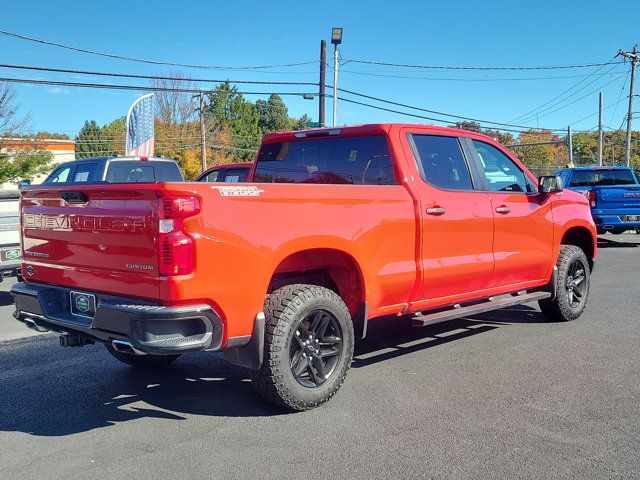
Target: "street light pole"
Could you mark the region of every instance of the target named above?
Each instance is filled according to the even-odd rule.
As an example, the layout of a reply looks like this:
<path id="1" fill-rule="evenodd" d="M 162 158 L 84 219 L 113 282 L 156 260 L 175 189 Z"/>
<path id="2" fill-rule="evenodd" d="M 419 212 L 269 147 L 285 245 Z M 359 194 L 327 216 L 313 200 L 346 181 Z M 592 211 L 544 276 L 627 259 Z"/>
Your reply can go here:
<path id="1" fill-rule="evenodd" d="M 338 91 L 338 80 L 339 58 L 339 52 L 338 45 L 341 44 L 342 40 L 343 29 L 339 27 L 333 27 L 332 30 L 332 35 L 331 42 L 334 46 L 334 74 L 333 97 L 333 127 L 337 127 L 337 113 Z"/>

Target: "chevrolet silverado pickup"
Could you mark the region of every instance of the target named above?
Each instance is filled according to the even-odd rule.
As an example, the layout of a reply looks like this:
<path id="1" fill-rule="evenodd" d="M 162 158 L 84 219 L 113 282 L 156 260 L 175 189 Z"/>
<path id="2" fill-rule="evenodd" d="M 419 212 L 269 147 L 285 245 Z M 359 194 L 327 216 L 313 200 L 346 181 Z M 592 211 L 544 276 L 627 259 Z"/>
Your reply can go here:
<path id="1" fill-rule="evenodd" d="M 560 176 L 566 188 L 584 194 L 589 200 L 593 217 L 598 233 L 610 232 L 616 234 L 621 234 L 628 230 L 640 230 L 640 185 L 631 168 L 627 167 L 607 167 L 595 166 L 593 167 L 581 167 L 560 169 L 556 174 Z"/>
<path id="2" fill-rule="evenodd" d="M 538 301 L 544 317 L 554 321 L 574 320 L 582 314 L 589 296 L 590 276 L 596 256 L 596 232 L 586 196 L 564 189 L 558 176 L 537 179 L 501 145 L 481 134 L 456 129 L 404 124 L 377 124 L 270 134 L 263 139 L 248 184 L 162 183 L 115 184 L 65 183 L 27 187 L 22 191 L 21 214 L 24 282 L 14 285 L 15 318 L 33 329 L 59 331 L 61 346 L 78 346 L 101 342 L 116 359 L 136 367 L 161 367 L 193 351 L 222 351 L 229 362 L 251 368 L 254 387 L 265 399 L 293 410 L 305 410 L 326 402 L 342 385 L 352 360 L 355 337 L 364 338 L 369 320 L 383 316 L 409 317 L 419 327 L 508 306 Z"/>

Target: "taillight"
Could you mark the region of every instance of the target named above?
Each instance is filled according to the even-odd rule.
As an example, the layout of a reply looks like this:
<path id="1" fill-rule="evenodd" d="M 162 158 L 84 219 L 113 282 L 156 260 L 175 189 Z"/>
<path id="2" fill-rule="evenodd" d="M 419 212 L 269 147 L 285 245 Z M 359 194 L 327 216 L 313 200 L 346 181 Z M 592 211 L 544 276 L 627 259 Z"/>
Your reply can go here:
<path id="1" fill-rule="evenodd" d="M 196 215 L 200 212 L 200 200 L 195 197 L 162 197 L 159 201 L 158 243 L 159 249 L 159 274 L 164 275 L 185 275 L 193 272 L 195 259 L 193 239 L 183 231 L 184 219 Z"/>
<path id="2" fill-rule="evenodd" d="M 589 190 L 587 194 L 587 197 L 589 201 L 591 209 L 592 208 L 596 208 L 597 202 L 597 192 L 594 190 Z"/>

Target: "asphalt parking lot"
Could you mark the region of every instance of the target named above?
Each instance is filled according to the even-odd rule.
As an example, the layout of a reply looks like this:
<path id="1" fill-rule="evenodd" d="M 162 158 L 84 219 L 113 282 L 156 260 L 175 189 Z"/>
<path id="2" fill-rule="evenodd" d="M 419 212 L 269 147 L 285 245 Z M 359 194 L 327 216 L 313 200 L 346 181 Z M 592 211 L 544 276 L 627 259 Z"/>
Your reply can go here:
<path id="1" fill-rule="evenodd" d="M 573 323 L 545 324 L 537 308 L 525 306 L 417 329 L 396 318 L 373 322 L 368 339 L 357 345 L 354 363 L 341 392 L 325 406 L 309 412 L 290 414 L 262 402 L 253 391 L 245 370 L 227 365 L 218 354 L 196 354 L 180 358 L 171 369 L 152 372 L 135 371 L 113 360 L 102 346 L 60 349 L 55 334 L 33 334 L 11 318 L 10 280 L 0 283 L 0 475 L 3 479 L 26 478 L 271 478 L 639 478 L 640 472 L 640 235 L 601 235 L 599 258 L 592 280 L 591 298 L 585 314 Z"/>

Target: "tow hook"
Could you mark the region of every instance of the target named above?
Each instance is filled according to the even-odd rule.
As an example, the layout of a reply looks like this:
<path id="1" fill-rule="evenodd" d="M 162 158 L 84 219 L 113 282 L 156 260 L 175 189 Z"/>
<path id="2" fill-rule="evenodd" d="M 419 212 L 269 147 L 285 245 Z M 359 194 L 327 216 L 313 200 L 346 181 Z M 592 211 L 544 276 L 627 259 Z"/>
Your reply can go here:
<path id="1" fill-rule="evenodd" d="M 91 345 L 95 343 L 94 340 L 84 335 L 74 334 L 64 334 L 60 336 L 60 346 L 65 347 L 81 347 L 87 345 Z"/>

